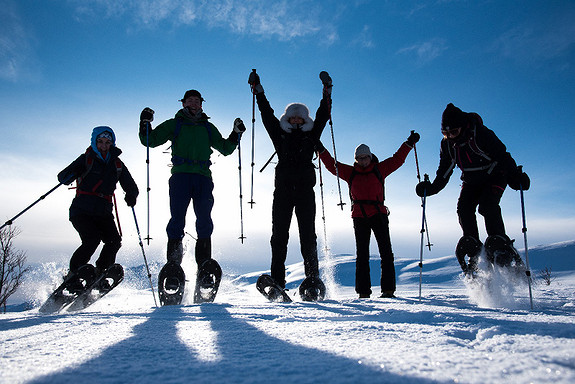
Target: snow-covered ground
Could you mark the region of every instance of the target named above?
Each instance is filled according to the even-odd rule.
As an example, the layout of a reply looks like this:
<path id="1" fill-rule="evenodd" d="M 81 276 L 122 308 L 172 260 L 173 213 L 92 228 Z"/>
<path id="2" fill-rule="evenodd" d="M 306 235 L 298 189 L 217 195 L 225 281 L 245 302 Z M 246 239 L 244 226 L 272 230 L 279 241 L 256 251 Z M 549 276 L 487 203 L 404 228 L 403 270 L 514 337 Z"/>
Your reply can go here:
<path id="1" fill-rule="evenodd" d="M 396 299 L 357 299 L 353 288 L 354 274 L 353 256 L 339 254 L 322 263 L 329 292 L 327 300 L 317 303 L 302 302 L 295 296 L 303 275 L 301 263 L 289 267 L 289 291 L 296 301 L 290 304 L 268 303 L 256 290 L 254 284 L 260 272 L 239 276 L 226 275 L 215 303 L 194 305 L 187 296 L 182 306 L 156 308 L 146 279 L 135 269 L 128 269 L 125 282 L 110 294 L 83 312 L 40 316 L 37 307 L 59 277 L 59 271 L 48 263 L 42 271 L 36 271 L 23 289 L 35 307 L 29 310 L 13 304 L 7 314 L 0 315 L 0 383 L 9 383 L 399 383 L 575 383 L 575 241 L 530 250 L 531 268 L 536 279 L 533 288 L 533 307 L 531 311 L 527 283 L 518 281 L 512 288 L 505 282 L 511 277 L 496 273 L 480 283 L 470 284 L 461 279 L 454 256 L 428 260 L 424 263 L 422 293 L 419 299 L 419 269 L 417 260 L 397 260 L 398 290 Z M 536 274 L 546 266 L 552 269 L 552 281 L 548 286 Z M 378 272 L 377 260 L 372 260 L 372 283 L 377 293 Z"/>

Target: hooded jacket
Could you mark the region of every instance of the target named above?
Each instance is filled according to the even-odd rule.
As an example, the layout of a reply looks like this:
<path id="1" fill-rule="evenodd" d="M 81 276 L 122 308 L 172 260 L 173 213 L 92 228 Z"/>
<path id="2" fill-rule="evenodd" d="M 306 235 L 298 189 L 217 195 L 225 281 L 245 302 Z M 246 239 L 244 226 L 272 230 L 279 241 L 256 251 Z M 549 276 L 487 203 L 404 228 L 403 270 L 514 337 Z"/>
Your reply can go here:
<path id="1" fill-rule="evenodd" d="M 361 168 L 356 162 L 353 166 L 338 162 L 336 164 L 330 153 L 326 150 L 320 154 L 320 158 L 328 171 L 342 179 L 348 183 L 352 205 L 352 217 L 370 217 L 378 213 L 387 213 L 387 208 L 384 204 L 384 186 L 380 181 L 374 171 L 374 167 L 377 167 L 383 180 L 389 175 L 402 166 L 411 148 L 407 143 L 403 143 L 393 156 L 379 162 L 375 154 L 372 158 L 372 162 L 365 168 Z M 361 201 L 381 202 L 379 204 L 369 204 L 361 203 Z"/>
<path id="2" fill-rule="evenodd" d="M 58 180 L 62 183 L 70 183 L 75 180 L 77 181 L 76 195 L 72 202 L 69 212 L 71 217 L 81 214 L 103 216 L 112 215 L 112 199 L 118 180 L 126 195 L 137 197 L 139 193 L 137 186 L 126 166 L 118 157 L 123 152 L 115 146 L 115 134 L 110 127 L 101 126 L 94 128 L 92 135 L 91 146 L 87 148 L 86 152 L 80 156 L 58 174 Z M 97 137 L 104 131 L 110 132 L 113 139 L 111 146 L 105 160 L 97 149 L 96 142 Z"/>
<path id="3" fill-rule="evenodd" d="M 150 147 L 156 147 L 170 141 L 172 142 L 171 149 L 173 166 L 170 173 L 197 173 L 211 178 L 210 157 L 213 152 L 212 147 L 222 154 L 226 156 L 234 151 L 238 143 L 238 134 L 232 131 L 228 138 L 224 139 L 216 127 L 208 121 L 209 117 L 203 111 L 197 119 L 193 118 L 181 108 L 173 118 L 165 121 L 149 132 L 148 142 Z M 145 134 L 139 134 L 140 140 L 143 145 L 147 145 L 147 139 Z"/>

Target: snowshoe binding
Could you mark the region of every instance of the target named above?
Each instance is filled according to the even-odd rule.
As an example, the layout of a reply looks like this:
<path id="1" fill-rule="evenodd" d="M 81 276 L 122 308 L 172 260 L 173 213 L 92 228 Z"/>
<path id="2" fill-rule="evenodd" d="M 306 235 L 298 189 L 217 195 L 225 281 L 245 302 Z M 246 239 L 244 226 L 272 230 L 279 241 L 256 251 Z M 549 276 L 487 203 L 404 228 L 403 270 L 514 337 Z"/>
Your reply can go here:
<path id="1" fill-rule="evenodd" d="M 172 305 L 179 305 L 181 302 L 183 297 L 185 285 L 185 273 L 179 264 L 170 260 L 161 270 L 158 277 L 158 292 L 161 306 Z"/>
<path id="2" fill-rule="evenodd" d="M 322 280 L 318 277 L 310 276 L 304 279 L 299 288 L 299 293 L 302 300 L 307 301 L 320 301 L 324 300 L 326 292 L 326 288 Z"/>
<path id="3" fill-rule="evenodd" d="M 76 311 L 84 309 L 88 307 L 101 298 L 106 295 L 123 281 L 124 275 L 123 267 L 119 264 L 115 264 L 103 270 L 90 286 L 79 295 L 70 305 L 67 309 L 67 311 Z"/>
<path id="4" fill-rule="evenodd" d="M 471 236 L 462 236 L 458 242 L 455 253 L 462 270 L 466 276 L 473 278 L 477 271 L 477 267 L 479 258 L 482 248 L 482 243 L 478 240 Z M 465 259 L 467 255 L 468 260 Z"/>
<path id="5" fill-rule="evenodd" d="M 257 290 L 265 297 L 272 302 L 284 302 L 288 303 L 293 301 L 292 300 L 287 293 L 284 288 L 279 285 L 271 276 L 266 274 L 262 274 L 258 279 L 256 285 Z"/>
<path id="6" fill-rule="evenodd" d="M 222 274 L 222 269 L 215 259 L 208 259 L 199 266 L 197 273 L 196 284 L 194 292 L 194 303 L 213 302 L 217 294 L 221 280 Z"/>
<path id="7" fill-rule="evenodd" d="M 65 307 L 71 303 L 91 285 L 96 278 L 96 270 L 94 266 L 89 264 L 80 266 L 77 271 L 73 273 L 68 273 L 63 282 L 48 298 L 46 302 L 39 308 L 39 312 L 45 314 L 56 313 L 60 311 Z"/>

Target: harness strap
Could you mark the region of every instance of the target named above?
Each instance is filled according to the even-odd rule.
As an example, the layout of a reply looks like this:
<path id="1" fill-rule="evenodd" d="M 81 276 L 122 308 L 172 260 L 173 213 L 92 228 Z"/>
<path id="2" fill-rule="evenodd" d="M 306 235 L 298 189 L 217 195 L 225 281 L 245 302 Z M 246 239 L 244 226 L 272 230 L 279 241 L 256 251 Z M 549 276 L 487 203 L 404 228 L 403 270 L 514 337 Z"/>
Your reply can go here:
<path id="1" fill-rule="evenodd" d="M 76 195 L 88 195 L 95 196 L 106 199 L 108 202 L 112 203 L 113 201 L 113 195 L 106 195 L 101 193 L 95 192 L 83 191 L 79 189 L 76 189 Z"/>

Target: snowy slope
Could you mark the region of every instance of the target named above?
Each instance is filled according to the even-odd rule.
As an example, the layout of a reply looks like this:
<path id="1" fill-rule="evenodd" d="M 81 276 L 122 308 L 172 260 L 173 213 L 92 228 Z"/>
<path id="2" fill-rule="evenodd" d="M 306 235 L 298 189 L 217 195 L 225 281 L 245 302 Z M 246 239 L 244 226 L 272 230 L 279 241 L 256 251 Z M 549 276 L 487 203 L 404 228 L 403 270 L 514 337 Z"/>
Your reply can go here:
<path id="1" fill-rule="evenodd" d="M 500 273 L 490 276 L 490 284 L 470 284 L 461 279 L 456 261 L 452 256 L 424 261 L 422 299 L 419 300 L 419 268 L 417 260 L 397 260 L 398 298 L 358 300 L 353 289 L 354 271 L 353 255 L 332 256 L 322 264 L 330 294 L 327 301 L 316 303 L 271 304 L 265 301 L 253 286 L 260 272 L 239 276 L 226 276 L 215 304 L 190 304 L 174 307 L 155 308 L 151 291 L 141 268 L 128 270 L 125 282 L 108 296 L 81 313 L 43 316 L 34 309 L 0 315 L 0 383 L 59 383 L 69 381 L 87 383 L 270 383 L 421 383 L 444 382 L 482 383 L 574 383 L 575 373 L 575 241 L 529 250 L 533 273 L 552 263 L 554 281 L 548 286 L 538 279 L 533 287 L 534 310 L 530 310 L 527 284 L 519 282 L 512 289 L 505 283 L 509 277 Z M 43 271 L 35 271 L 36 290 L 27 289 L 42 300 L 59 274 L 57 268 L 47 264 Z M 301 263 L 289 267 L 288 285 L 292 296 L 303 276 Z M 378 262 L 372 261 L 372 283 L 377 293 Z"/>

